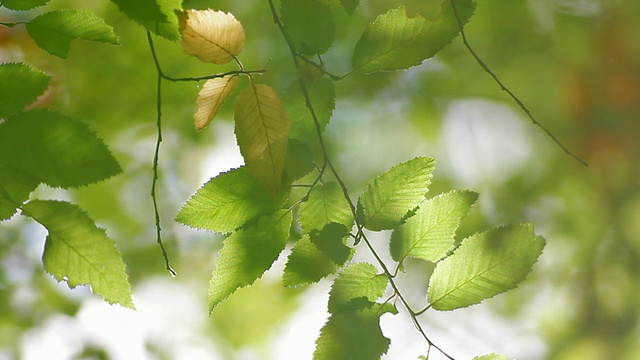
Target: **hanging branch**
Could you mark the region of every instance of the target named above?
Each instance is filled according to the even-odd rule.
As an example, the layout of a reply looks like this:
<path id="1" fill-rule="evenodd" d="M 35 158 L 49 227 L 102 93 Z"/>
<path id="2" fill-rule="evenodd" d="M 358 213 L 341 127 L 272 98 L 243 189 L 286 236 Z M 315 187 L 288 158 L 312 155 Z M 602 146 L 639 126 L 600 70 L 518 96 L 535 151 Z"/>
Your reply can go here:
<path id="1" fill-rule="evenodd" d="M 503 83 L 497 76 L 484 62 L 476 53 L 470 45 L 467 39 L 462 22 L 459 16 L 455 2 L 455 0 L 450 0 L 452 6 L 453 12 L 458 24 L 462 40 L 464 45 L 479 65 L 483 68 L 485 72 L 489 74 L 502 90 L 506 92 L 516 103 L 532 122 L 536 126 L 543 130 L 544 133 L 551 138 L 553 142 L 563 150 L 567 154 L 585 166 L 589 165 L 583 160 L 571 151 L 564 145 L 561 142 L 553 133 L 537 120 L 523 102 L 509 89 Z"/>

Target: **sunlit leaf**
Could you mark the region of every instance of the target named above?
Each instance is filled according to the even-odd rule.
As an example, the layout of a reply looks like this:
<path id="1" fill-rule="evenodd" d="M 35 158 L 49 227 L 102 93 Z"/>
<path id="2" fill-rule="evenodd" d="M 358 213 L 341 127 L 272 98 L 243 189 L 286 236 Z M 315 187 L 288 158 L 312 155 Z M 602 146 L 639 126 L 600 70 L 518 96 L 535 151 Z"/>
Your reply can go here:
<path id="1" fill-rule="evenodd" d="M 311 241 L 309 235 L 305 235 L 296 242 L 289 255 L 283 274 L 283 284 L 288 287 L 296 286 L 314 283 L 325 277 L 334 273 L 339 270 L 339 265 L 333 261 Z"/>
<path id="2" fill-rule="evenodd" d="M 315 124 L 312 116 L 307 106 L 306 100 L 300 88 L 300 84 L 296 81 L 289 86 L 285 91 L 283 97 L 283 101 L 290 116 L 292 121 L 291 130 L 291 137 L 310 144 L 318 144 L 318 136 Z M 305 82 L 309 98 L 313 105 L 315 114 L 320 126 L 320 130 L 324 131 L 326 127 L 329 123 L 335 106 L 335 87 L 333 81 L 326 78 L 319 79 Z"/>
<path id="3" fill-rule="evenodd" d="M 390 342 L 382 333 L 379 323 L 380 317 L 386 313 L 397 314 L 397 309 L 390 303 L 381 304 L 369 302 L 365 299 L 360 298 L 353 302 L 350 308 L 331 315 L 328 321 L 321 330 L 320 336 L 316 342 L 316 349 L 314 353 L 314 360 L 361 360 L 378 359 L 387 352 Z"/>
<path id="4" fill-rule="evenodd" d="M 334 182 L 328 182 L 323 184 L 317 184 L 312 190 L 307 201 L 300 204 L 299 217 L 300 224 L 304 233 L 308 233 L 315 229 L 316 230 L 323 229 L 328 223 L 337 223 L 342 224 L 349 229 L 353 226 L 354 220 L 351 210 L 338 183 Z"/>
<path id="5" fill-rule="evenodd" d="M 362 298 L 368 299 L 372 303 L 383 295 L 388 284 L 388 278 L 383 274 L 378 274 L 378 270 L 371 264 L 362 262 L 350 265 L 340 273 L 334 282 L 330 294 L 328 305 L 329 312 L 333 313 L 337 313 L 345 306 L 355 299 Z"/>
<path id="6" fill-rule="evenodd" d="M 0 123 L 0 166 L 8 166 L 25 171 L 50 186 L 67 188 L 85 185 L 113 176 L 121 171 L 120 167 L 100 138 L 83 123 L 54 112 L 46 110 L 31 110 L 8 118 L 4 123 Z"/>
<path id="7" fill-rule="evenodd" d="M 194 123 L 197 130 L 201 130 L 209 124 L 215 116 L 221 106 L 229 95 L 236 87 L 238 80 L 237 76 L 228 75 L 228 76 L 217 78 L 207 80 L 199 92 L 196 102 L 196 112 L 194 116 Z"/>
<path id="8" fill-rule="evenodd" d="M 237 141 L 249 172 L 259 180 L 273 195 L 277 195 L 279 191 L 291 122 L 280 99 L 274 89 L 266 85 L 258 84 L 245 87 L 237 97 L 235 103 L 235 130 Z"/>
<path id="9" fill-rule="evenodd" d="M 328 5 L 318 0 L 281 0 L 281 17 L 288 34 L 293 42 L 294 48 L 304 54 L 309 55 L 322 54 L 326 52 L 334 41 L 335 33 L 335 23 L 331 12 Z"/>
<path id="10" fill-rule="evenodd" d="M 271 215 L 260 218 L 257 223 L 241 229 L 231 235 L 225 239 L 218 261 L 209 284 L 208 296 L 209 312 L 213 311 L 215 307 L 238 289 L 250 285 L 270 268 L 272 264 L 285 247 L 289 234 L 289 228 L 292 220 L 291 211 L 281 210 Z"/>
<path id="11" fill-rule="evenodd" d="M 435 164 L 434 158 L 419 157 L 395 166 L 383 174 L 372 180 L 365 189 L 359 200 L 362 211 L 363 223 L 366 228 L 375 231 L 391 229 L 400 224 L 408 214 L 416 208 L 423 200 L 430 184 Z"/>
<path id="12" fill-rule="evenodd" d="M 275 200 L 258 181 L 247 171 L 245 166 L 219 175 L 211 179 L 198 190 L 181 208 L 175 219 L 179 223 L 196 228 L 224 233 L 232 232 L 250 220 L 259 216 L 271 213 L 280 208 L 286 199 L 284 195 Z"/>
<path id="13" fill-rule="evenodd" d="M 46 240 L 43 258 L 45 270 L 51 274 L 59 281 L 65 281 L 72 289 L 78 285 L 90 285 L 93 292 L 100 295 L 110 303 L 117 303 L 125 307 L 134 308 L 131 289 L 121 256 L 112 240 L 107 237 L 103 229 L 96 227 L 93 220 L 77 206 L 66 202 L 35 200 L 23 205 L 23 214 L 33 218 L 47 229 L 48 233 Z"/>
<path id="14" fill-rule="evenodd" d="M 390 242 L 390 251 L 394 260 L 401 262 L 408 256 L 434 262 L 444 257 L 454 244 L 454 236 L 461 220 L 467 213 L 479 195 L 470 191 L 454 191 L 442 194 L 422 203 L 414 216 L 410 217 L 405 223 L 394 230 Z"/>
<path id="15" fill-rule="evenodd" d="M 344 244 L 344 240 L 349 234 L 349 229 L 342 224 L 336 223 L 329 223 L 319 231 L 315 230 L 310 233 L 310 238 L 314 245 L 329 257 L 333 261 L 337 264 L 341 265 L 345 263 L 352 253 L 352 249 Z"/>
<path id="16" fill-rule="evenodd" d="M 28 199 L 30 193 L 35 190 L 40 182 L 40 180 L 25 172 L 19 169 L 0 166 L 0 220 L 8 219 L 13 215 L 21 204 Z"/>
<path id="17" fill-rule="evenodd" d="M 491 354 L 489 354 L 481 356 L 477 356 L 472 359 L 474 360 L 509 360 L 508 356 L 493 353 Z"/>
<path id="18" fill-rule="evenodd" d="M 433 56 L 448 44 L 459 34 L 459 28 L 457 20 L 452 10 L 450 0 L 445 0 L 442 4 L 442 10 L 438 18 L 432 22 L 427 20 L 420 16 L 408 17 L 404 5 L 377 17 L 362 34 L 356 45 L 352 60 L 352 65 L 355 70 L 366 73 L 404 69 L 421 64 L 424 60 Z M 463 23 L 467 22 L 474 10 L 475 4 L 473 0 L 461 0 L 456 2 L 456 7 Z"/>
<path id="19" fill-rule="evenodd" d="M 360 1 L 358 0 L 340 0 L 340 2 L 343 7 L 347 13 L 351 15 L 355 10 L 359 4 Z"/>
<path id="20" fill-rule="evenodd" d="M 20 11 L 28 10 L 43 6 L 47 4 L 51 0 L 5 0 L 0 3 L 2 3 L 2 7 L 6 7 L 8 9 Z"/>
<path id="21" fill-rule="evenodd" d="M 180 33 L 178 19 L 175 13 L 182 9 L 181 4 L 182 0 L 138 0 L 134 1 L 126 0 L 110 0 L 118 5 L 119 9 L 131 19 L 143 26 L 148 30 L 169 40 L 175 41 L 180 39 Z"/>
<path id="22" fill-rule="evenodd" d="M 46 90 L 50 80 L 49 76 L 43 72 L 24 63 L 6 63 L 0 65 L 0 118 L 4 118 L 20 111 L 33 102 Z"/>
<path id="23" fill-rule="evenodd" d="M 138 0 L 134 1 L 128 0 L 110 0 L 118 6 L 120 10 L 133 20 L 140 23 L 145 22 L 159 23 L 168 21 L 167 16 L 163 13 L 157 0 Z"/>
<path id="24" fill-rule="evenodd" d="M 81 39 L 108 43 L 113 44 L 119 44 L 118 37 L 113 33 L 113 29 L 109 26 L 99 17 L 90 11 L 84 10 L 63 9 L 47 12 L 34 18 L 26 24 L 26 28 L 29 34 L 40 47 L 53 55 L 63 58 L 67 57 L 70 47 L 71 42 L 76 39 Z"/>
<path id="25" fill-rule="evenodd" d="M 428 300 L 433 308 L 437 310 L 451 310 L 477 304 L 483 300 L 514 288 L 525 278 L 540 255 L 545 244 L 545 240 L 541 237 L 534 234 L 532 225 L 523 224 L 495 228 L 485 232 L 476 234 L 464 240 L 453 254 L 438 263 L 431 277 L 428 292 Z"/>
<path id="26" fill-rule="evenodd" d="M 183 51 L 187 54 L 195 56 L 201 60 L 218 64 L 225 64 L 229 62 L 240 53 L 244 45 L 244 31 L 242 25 L 232 14 L 209 9 L 207 10 L 188 10 L 180 15 L 180 29 L 182 36 L 182 45 Z"/>

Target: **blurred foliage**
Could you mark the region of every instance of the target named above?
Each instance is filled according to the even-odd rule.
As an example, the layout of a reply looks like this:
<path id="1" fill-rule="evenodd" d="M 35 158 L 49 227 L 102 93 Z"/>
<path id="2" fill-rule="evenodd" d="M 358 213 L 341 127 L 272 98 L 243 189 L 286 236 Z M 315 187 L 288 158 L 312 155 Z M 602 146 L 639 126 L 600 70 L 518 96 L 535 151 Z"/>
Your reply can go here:
<path id="1" fill-rule="evenodd" d="M 640 2 L 483 0 L 465 30 L 470 42 L 493 71 L 527 104 L 534 115 L 571 149 L 590 164 L 587 169 L 567 156 L 521 117 L 528 136 L 533 139 L 533 152 L 522 166 L 504 181 L 480 181 L 464 185 L 483 194 L 458 234 L 462 238 L 481 226 L 531 220 L 549 243 L 527 284 L 497 301 L 489 302 L 499 314 L 514 316 L 529 303 L 537 311 L 540 332 L 548 343 L 548 359 L 637 359 L 640 353 L 640 196 L 640 141 Z M 59 0 L 47 5 L 50 9 L 72 7 L 94 11 L 116 30 L 121 46 L 74 42 L 67 60 L 56 59 L 37 48 L 22 27 L 0 27 L 0 62 L 27 61 L 53 77 L 47 93 L 35 106 L 51 107 L 84 121 L 104 139 L 125 171 L 120 176 L 73 192 L 74 200 L 105 228 L 123 253 L 133 286 L 150 276 L 164 272 L 161 254 L 155 244 L 150 189 L 155 126 L 155 72 L 143 28 L 126 19 L 111 2 Z M 380 129 L 392 129 L 405 120 L 374 114 L 385 107 L 400 106 L 415 137 L 397 141 L 408 148 L 396 150 L 401 154 L 415 152 L 419 145 L 435 150 L 441 145 L 444 121 L 452 103 L 461 99 L 485 99 L 518 110 L 504 92 L 487 76 L 457 40 L 435 58 L 405 74 L 390 73 L 374 77 L 355 75 L 337 83 L 338 105 L 329 129 L 331 146 L 342 167 L 358 162 L 357 154 L 346 153 L 356 140 Z M 200 282 L 203 294 L 220 242 L 217 237 L 189 230 L 171 222 L 180 205 L 207 179 L 217 174 L 205 166 L 215 145 L 224 142 L 222 131 L 232 131 L 215 123 L 202 133 L 193 131 L 192 119 L 198 87 L 191 83 L 176 83 L 165 86 L 160 198 L 166 243 L 180 277 Z M 42 234 L 19 218 L 0 227 L 0 349 L 17 357 L 23 332 L 40 325 L 53 313 L 75 314 L 83 296 L 55 285 L 41 269 Z M 212 1 L 184 0 L 183 8 L 213 7 L 234 13 L 245 26 L 247 41 L 242 59 L 247 69 L 269 68 L 263 77 L 281 92 L 294 77 L 291 61 L 263 1 Z M 234 308 L 229 317 L 217 316 L 210 321 L 232 347 L 239 347 L 267 336 L 277 323 L 296 308 L 295 294 L 285 295 L 271 284 L 260 284 L 223 306 Z M 351 18 L 336 8 L 339 41 L 325 57 L 328 71 L 341 75 L 348 70 L 351 50 L 362 28 L 378 14 L 396 6 L 401 1 L 365 0 Z M 158 39 L 156 44 L 164 71 L 171 76 L 200 76 L 226 71 L 225 67 L 204 64 L 183 54 L 179 44 Z M 396 160 L 393 151 L 383 150 L 375 163 L 354 164 L 348 181 L 355 192 L 374 174 Z M 433 191 L 433 195 L 463 183 L 440 156 Z M 413 0 L 406 9 L 434 18 L 439 10 L 439 1 Z M 33 17 L 36 12 L 0 12 L 1 21 L 17 21 Z M 275 299 L 258 313 L 250 292 L 260 292 L 262 297 Z M 226 101 L 216 122 L 229 122 L 232 101 Z M 352 119 L 356 108 L 359 134 L 344 132 Z M 247 334 L 228 324 L 249 324 L 260 324 Z M 42 187 L 38 192 L 55 198 L 56 190 Z M 103 356 L 99 349 L 87 349 L 85 355 Z"/>

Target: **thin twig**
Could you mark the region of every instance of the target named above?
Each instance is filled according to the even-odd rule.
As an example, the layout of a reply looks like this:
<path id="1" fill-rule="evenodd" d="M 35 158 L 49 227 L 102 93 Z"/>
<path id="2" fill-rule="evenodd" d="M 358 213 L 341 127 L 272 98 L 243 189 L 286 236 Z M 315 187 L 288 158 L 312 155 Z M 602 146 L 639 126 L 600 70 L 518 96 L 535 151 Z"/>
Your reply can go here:
<path id="1" fill-rule="evenodd" d="M 151 190 L 151 195 L 153 203 L 155 216 L 156 235 L 156 239 L 161 249 L 166 269 L 173 276 L 177 275 L 175 271 L 171 268 L 169 258 L 166 250 L 162 242 L 161 233 L 161 221 L 157 201 L 156 186 L 159 178 L 158 174 L 159 152 L 162 139 L 162 129 L 161 125 L 162 115 L 162 101 L 161 97 L 162 93 L 162 82 L 163 78 L 162 73 L 153 44 L 151 33 L 147 30 L 147 37 L 157 72 L 156 105 L 156 109 L 157 117 L 156 121 L 157 131 L 157 139 L 154 153 L 153 164 L 153 176 Z"/>
<path id="2" fill-rule="evenodd" d="M 457 21 L 462 39 L 464 45 L 479 65 L 483 68 L 485 72 L 489 74 L 502 90 L 506 92 L 516 103 L 532 122 L 536 126 L 543 130 L 552 140 L 558 146 L 568 155 L 572 157 L 583 165 L 588 167 L 588 164 L 571 151 L 565 146 L 542 124 L 534 117 L 530 111 L 524 104 L 511 90 L 507 88 L 497 76 L 484 62 L 476 53 L 472 48 L 469 43 L 463 28 L 464 27 L 458 13 L 456 5 L 454 0 L 450 0 L 454 15 Z"/>

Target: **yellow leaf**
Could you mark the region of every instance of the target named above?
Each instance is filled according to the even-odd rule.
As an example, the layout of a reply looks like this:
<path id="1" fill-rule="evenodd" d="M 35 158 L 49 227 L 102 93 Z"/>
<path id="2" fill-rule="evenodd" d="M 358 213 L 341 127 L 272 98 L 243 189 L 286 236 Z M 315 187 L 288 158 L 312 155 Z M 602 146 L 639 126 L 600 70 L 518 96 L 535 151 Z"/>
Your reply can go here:
<path id="1" fill-rule="evenodd" d="M 241 23 L 234 18 L 233 14 L 208 9 L 206 10 L 189 10 L 179 15 L 183 50 L 186 54 L 193 55 L 204 61 L 211 62 L 218 64 L 225 64 L 229 62 L 240 53 L 244 44 L 244 32 Z"/>
<path id="2" fill-rule="evenodd" d="M 235 88 L 238 81 L 238 77 L 233 75 L 228 75 L 223 77 L 210 79 L 206 81 L 199 93 L 196 102 L 196 111 L 194 117 L 194 123 L 197 130 L 201 130 L 209 124 L 215 116 L 221 106 L 228 96 Z"/>
<path id="3" fill-rule="evenodd" d="M 282 103 L 275 90 L 266 85 L 258 84 L 244 88 L 235 100 L 235 129 L 237 141 L 249 172 L 265 186 L 274 196 L 278 194 L 285 158 L 287 144 L 290 131 L 291 122 Z"/>

